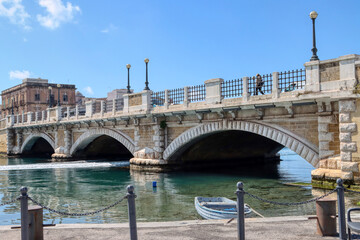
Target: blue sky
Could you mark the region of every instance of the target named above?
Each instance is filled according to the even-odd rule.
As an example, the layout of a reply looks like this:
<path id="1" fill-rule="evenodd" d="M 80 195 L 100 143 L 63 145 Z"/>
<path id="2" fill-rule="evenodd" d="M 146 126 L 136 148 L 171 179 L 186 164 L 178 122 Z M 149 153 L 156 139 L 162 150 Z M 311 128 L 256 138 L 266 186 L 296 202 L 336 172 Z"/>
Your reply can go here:
<path id="1" fill-rule="evenodd" d="M 20 83 L 23 76 L 47 78 L 50 82 L 75 84 L 82 93 L 91 97 L 105 97 L 107 92 L 117 88 L 127 88 L 127 75 L 126 64 L 131 63 L 131 87 L 137 92 L 143 90 L 145 79 L 145 58 L 149 58 L 149 73 L 150 89 L 156 91 L 200 84 L 209 79 L 220 77 L 226 80 L 247 76 L 301 68 L 311 58 L 312 38 L 312 27 L 309 13 L 315 9 L 319 14 L 316 23 L 318 55 L 321 60 L 337 57 L 348 54 L 360 54 L 360 1 L 316 0 L 272 0 L 254 0 L 250 1 L 238 0 L 191 0 L 157 0 L 147 1 L 137 0 L 131 1 L 109 0 L 98 1 L 80 0 L 0 0 L 0 54 L 1 58 L 0 71 L 0 91 Z"/>

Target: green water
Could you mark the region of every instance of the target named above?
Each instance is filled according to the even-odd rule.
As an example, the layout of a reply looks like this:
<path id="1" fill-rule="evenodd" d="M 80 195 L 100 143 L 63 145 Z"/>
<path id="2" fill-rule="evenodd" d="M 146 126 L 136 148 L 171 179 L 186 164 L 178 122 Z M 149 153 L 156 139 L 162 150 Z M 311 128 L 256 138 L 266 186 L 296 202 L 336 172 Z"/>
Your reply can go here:
<path id="1" fill-rule="evenodd" d="M 162 173 L 147 173 L 131 172 L 127 169 L 113 168 L 61 168 L 61 164 L 52 169 L 31 169 L 0 171 L 0 203 L 18 196 L 20 186 L 27 186 L 29 190 L 29 195 L 40 202 L 54 209 L 70 212 L 84 212 L 93 211 L 111 204 L 126 195 L 126 186 L 130 184 L 135 185 L 137 217 L 138 221 L 167 221 L 201 219 L 194 207 L 194 196 L 223 196 L 235 200 L 236 182 L 244 181 L 245 190 L 270 200 L 292 202 L 306 200 L 312 198 L 317 194 L 322 194 L 323 192 L 313 193 L 313 189 L 287 186 L 282 183 L 296 181 L 307 182 L 311 181 L 310 173 L 313 167 L 297 155 L 285 151 L 282 161 L 277 166 L 248 169 L 235 168 L 212 171 L 205 171 Z M 72 217 L 62 216 L 44 211 L 44 218 L 46 223 L 112 223 L 127 221 L 127 210 L 125 201 L 103 213 L 86 217 Z M 245 202 L 265 216 L 302 215 L 315 213 L 314 204 L 291 207 L 274 206 L 246 197 Z M 20 224 L 20 204 L 15 204 L 0 207 L 0 225 Z M 10 165 L 41 164 L 50 161 L 45 159 L 0 159 L 0 165 Z M 157 188 L 152 187 L 152 181 L 157 181 Z"/>

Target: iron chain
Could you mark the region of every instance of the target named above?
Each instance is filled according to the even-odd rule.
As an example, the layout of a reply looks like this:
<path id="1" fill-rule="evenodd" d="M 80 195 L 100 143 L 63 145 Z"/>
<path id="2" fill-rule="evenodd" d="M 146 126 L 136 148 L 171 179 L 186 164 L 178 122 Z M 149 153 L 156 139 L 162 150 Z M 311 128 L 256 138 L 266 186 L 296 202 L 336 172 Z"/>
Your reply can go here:
<path id="1" fill-rule="evenodd" d="M 262 198 L 252 194 L 244 191 L 244 193 L 255 199 L 268 203 L 277 205 L 292 206 L 300 205 L 305 204 L 319 200 L 323 198 L 332 194 L 338 190 L 336 189 L 334 189 L 327 193 L 319 197 L 318 197 L 304 201 L 300 202 L 289 203 L 279 202 L 269 200 L 265 199 Z"/>
<path id="2" fill-rule="evenodd" d="M 67 213 L 69 212 L 60 211 L 50 208 L 42 204 L 30 197 L 27 198 L 32 201 L 35 204 L 51 212 L 56 213 L 60 215 L 69 216 L 84 216 L 93 215 L 107 210 L 117 205 L 123 201 L 126 197 L 127 196 L 125 196 L 114 203 L 104 208 L 100 209 L 96 211 L 84 213 Z"/>
<path id="3" fill-rule="evenodd" d="M 21 199 L 21 195 L 20 197 L 18 197 L 14 199 L 7 202 L 0 203 L 0 208 L 2 206 L 11 204 Z"/>
<path id="4" fill-rule="evenodd" d="M 351 190 L 346 188 L 343 189 L 347 192 L 356 193 L 360 194 L 360 192 L 358 191 Z"/>

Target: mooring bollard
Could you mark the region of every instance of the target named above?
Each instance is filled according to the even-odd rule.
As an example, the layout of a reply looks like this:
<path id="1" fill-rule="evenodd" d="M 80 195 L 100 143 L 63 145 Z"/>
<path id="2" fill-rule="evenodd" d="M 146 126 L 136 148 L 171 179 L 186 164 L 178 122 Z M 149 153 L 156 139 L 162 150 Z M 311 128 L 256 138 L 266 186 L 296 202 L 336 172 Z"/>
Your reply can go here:
<path id="1" fill-rule="evenodd" d="M 344 181 L 340 178 L 338 179 L 337 180 L 337 185 L 336 190 L 337 188 L 338 207 L 338 215 L 339 233 L 339 239 L 344 240 L 348 239 L 347 238 L 346 231 L 345 212 L 344 190 L 343 182 Z"/>
<path id="2" fill-rule="evenodd" d="M 136 218 L 135 199 L 136 195 L 134 193 L 134 188 L 132 185 L 128 185 L 127 188 L 128 194 L 127 192 L 128 208 L 129 221 L 130 233 L 130 239 L 133 240 L 137 240 L 137 233 Z"/>
<path id="3" fill-rule="evenodd" d="M 244 195 L 245 193 L 243 189 L 243 184 L 242 182 L 238 182 L 237 185 L 237 189 L 236 193 L 237 197 L 237 211 L 238 217 L 237 221 L 238 235 L 238 240 L 245 240 L 245 235 L 244 216 Z"/>
<path id="4" fill-rule="evenodd" d="M 28 240 L 29 238 L 29 226 L 28 207 L 28 198 L 27 191 L 28 191 L 27 187 L 21 187 L 20 191 L 21 193 L 21 239 L 24 240 Z"/>

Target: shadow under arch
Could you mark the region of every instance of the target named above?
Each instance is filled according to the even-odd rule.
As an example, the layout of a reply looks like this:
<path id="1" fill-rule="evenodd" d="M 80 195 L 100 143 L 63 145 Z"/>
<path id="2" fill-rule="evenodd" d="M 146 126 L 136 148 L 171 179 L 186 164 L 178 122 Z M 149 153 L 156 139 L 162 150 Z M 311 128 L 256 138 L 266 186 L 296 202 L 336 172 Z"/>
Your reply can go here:
<path id="1" fill-rule="evenodd" d="M 184 151 L 183 149 L 193 144 L 197 139 L 201 139 L 214 134 L 230 131 L 240 131 L 252 133 L 252 134 L 266 138 L 278 144 L 274 150 L 274 153 L 279 150 L 278 146 L 282 146 L 287 147 L 298 154 L 313 166 L 318 168 L 319 160 L 319 151 L 317 146 L 306 139 L 288 130 L 276 125 L 262 122 L 263 121 L 229 121 L 225 120 L 219 122 L 205 123 L 187 130 L 175 139 L 171 143 L 165 150 L 163 155 L 164 159 L 170 161 L 174 159 L 175 154 L 179 154 L 178 152 Z"/>
<path id="2" fill-rule="evenodd" d="M 101 128 L 99 129 L 91 129 L 82 134 L 76 141 L 72 146 L 70 150 L 70 155 L 73 157 L 86 157 L 84 151 L 88 150 L 89 146 L 95 143 L 95 145 L 102 144 L 98 149 L 93 149 L 92 153 L 96 155 L 95 151 L 100 151 L 105 149 L 103 148 L 111 148 L 111 145 L 118 144 L 117 147 L 112 147 L 113 150 L 120 147 L 119 151 L 124 152 L 125 156 L 130 154 L 133 155 L 135 150 L 135 143 L 130 137 L 123 133 L 119 131 L 111 129 L 105 128 Z"/>
<path id="3" fill-rule="evenodd" d="M 21 147 L 20 152 L 23 155 L 27 155 L 46 154 L 48 155 L 54 153 L 55 149 L 55 142 L 53 138 L 49 135 L 45 133 L 33 133 L 35 134 L 31 134 L 26 138 Z M 39 145 L 39 147 L 35 146 Z"/>

